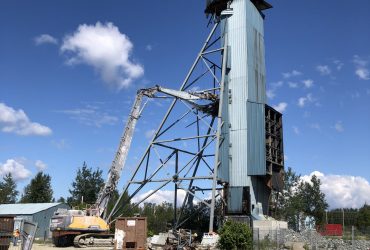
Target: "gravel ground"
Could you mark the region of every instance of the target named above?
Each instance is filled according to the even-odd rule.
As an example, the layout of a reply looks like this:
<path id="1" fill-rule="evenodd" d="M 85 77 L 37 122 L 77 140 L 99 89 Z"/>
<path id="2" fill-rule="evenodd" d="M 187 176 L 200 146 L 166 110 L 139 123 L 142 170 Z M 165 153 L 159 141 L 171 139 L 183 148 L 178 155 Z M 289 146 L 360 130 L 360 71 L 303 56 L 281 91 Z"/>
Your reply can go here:
<path id="1" fill-rule="evenodd" d="M 294 232 L 293 230 L 289 230 L 289 231 L 285 236 L 285 242 L 301 242 L 305 243 L 310 246 L 314 249 L 321 250 L 321 249 L 334 250 L 334 249 L 339 250 L 355 249 L 358 250 L 370 250 L 370 241 L 360 240 L 354 240 L 354 245 L 352 246 L 352 240 L 344 240 L 337 238 L 331 238 L 323 237 L 314 230 L 306 230 L 302 232 Z"/>
<path id="2" fill-rule="evenodd" d="M 46 250 L 67 249 L 79 249 L 81 250 L 81 248 L 70 247 L 60 248 L 55 247 L 53 244 L 40 244 L 34 243 L 36 244 L 33 244 L 32 250 Z M 15 246 L 17 247 L 12 246 L 12 243 L 11 246 L 9 249 L 10 250 L 19 250 L 22 248 L 19 246 Z M 92 250 L 99 250 L 108 249 L 105 247 L 101 247 L 103 248 L 87 248 L 85 249 Z"/>

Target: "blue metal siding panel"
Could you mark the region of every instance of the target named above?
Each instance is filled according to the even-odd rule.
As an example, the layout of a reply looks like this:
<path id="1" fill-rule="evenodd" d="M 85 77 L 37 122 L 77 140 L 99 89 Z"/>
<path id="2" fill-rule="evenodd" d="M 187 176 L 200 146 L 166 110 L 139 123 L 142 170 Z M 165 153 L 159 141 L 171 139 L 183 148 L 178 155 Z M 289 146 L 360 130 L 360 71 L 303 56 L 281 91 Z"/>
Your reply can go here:
<path id="1" fill-rule="evenodd" d="M 247 103 L 248 114 L 247 118 L 248 122 L 248 175 L 266 175 L 266 165 L 265 142 L 265 124 L 264 120 L 265 114 L 265 108 L 264 104 L 251 103 Z"/>
<path id="2" fill-rule="evenodd" d="M 239 1 L 232 1 L 233 15 L 229 18 L 228 25 L 228 41 L 231 48 L 230 61 L 231 69 L 229 75 L 229 80 L 230 100 L 228 100 L 228 108 L 230 123 L 230 155 L 233 157 L 229 159 L 230 165 L 229 172 L 230 186 L 243 186 L 247 185 L 247 130 L 247 123 L 246 118 L 247 112 L 246 105 L 240 105 L 248 99 L 248 82 L 247 59 L 246 15 L 245 8 L 246 1 Z"/>
<path id="3" fill-rule="evenodd" d="M 264 53 L 263 23 L 263 19 L 259 13 L 256 9 L 252 2 L 246 0 L 247 24 L 247 41 L 249 46 L 247 50 L 248 60 L 248 100 L 259 103 L 266 103 L 265 84 L 265 74 L 266 76 Z"/>
<path id="4" fill-rule="evenodd" d="M 241 213 L 242 211 L 242 203 L 243 187 L 231 187 L 229 188 L 228 199 L 228 209 L 227 209 L 229 213 Z"/>
<path id="5" fill-rule="evenodd" d="M 265 131 L 264 104 L 266 103 L 265 84 L 265 69 L 264 52 L 263 29 L 263 20 L 260 14 L 254 5 L 248 0 L 234 0 L 231 2 L 232 14 L 227 20 L 227 22 L 223 21 L 221 26 L 222 32 L 222 42 L 227 39 L 230 49 L 227 64 L 231 69 L 227 74 L 227 83 L 225 83 L 225 87 L 228 92 L 224 95 L 223 104 L 223 116 L 224 127 L 221 134 L 226 138 L 220 152 L 221 167 L 219 176 L 227 176 L 226 170 L 228 170 L 229 185 L 231 189 L 238 187 L 252 186 L 252 174 L 263 174 L 265 170 Z M 228 202 L 229 208 L 235 211 L 241 210 L 242 196 L 242 192 L 234 191 Z M 256 204 L 256 198 L 253 189 L 250 189 L 251 200 L 252 204 Z"/>
<path id="6" fill-rule="evenodd" d="M 55 206 L 43 211 L 38 212 L 33 215 L 32 221 L 38 223 L 38 225 L 35 237 L 37 238 L 44 239 L 44 237 L 49 238 L 51 238 L 50 226 L 50 222 L 51 218 L 54 214 L 55 211 L 59 208 L 69 208 L 69 206 L 65 204 L 60 204 L 56 206 Z"/>
<path id="7" fill-rule="evenodd" d="M 223 106 L 222 104 L 222 121 L 223 125 L 221 129 L 221 142 L 219 150 L 219 157 L 220 165 L 217 173 L 219 178 L 220 178 L 224 181 L 229 182 L 229 165 L 230 167 L 229 160 L 229 145 L 230 141 L 229 136 L 230 136 L 229 131 L 229 126 L 230 122 L 229 121 L 228 106 L 229 92 L 228 88 L 229 82 L 229 78 L 226 74 L 224 81 Z M 225 25 L 225 20 L 221 20 L 221 30 L 226 31 L 223 35 L 227 34 L 227 25 Z M 230 63 L 230 54 L 232 48 L 228 47 L 228 56 L 227 63 Z M 224 40 L 225 36 L 224 35 L 221 41 L 224 47 Z"/>

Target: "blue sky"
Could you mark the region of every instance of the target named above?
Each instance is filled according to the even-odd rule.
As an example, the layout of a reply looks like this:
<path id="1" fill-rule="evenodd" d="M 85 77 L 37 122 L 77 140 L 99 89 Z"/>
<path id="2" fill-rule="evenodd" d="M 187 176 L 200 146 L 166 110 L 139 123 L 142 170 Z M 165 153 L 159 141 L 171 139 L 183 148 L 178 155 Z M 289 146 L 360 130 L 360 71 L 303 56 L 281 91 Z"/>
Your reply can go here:
<path id="1" fill-rule="evenodd" d="M 68 190 L 77 169 L 85 161 L 93 168 L 100 167 L 106 172 L 111 162 L 136 90 L 142 87 L 158 84 L 173 88 L 178 88 L 208 33 L 207 20 L 203 13 L 204 2 L 199 0 L 179 1 L 35 1 L 0 1 L 0 31 L 2 35 L 0 41 L 0 176 L 11 171 L 16 177 L 20 191 L 39 168 L 51 175 L 55 197 L 68 196 Z M 269 104 L 283 111 L 286 164 L 297 172 L 308 176 L 316 170 L 323 182 L 323 188 L 332 207 L 341 206 L 361 206 L 365 201 L 370 202 L 370 131 L 369 127 L 370 121 L 370 35 L 368 30 L 370 2 L 366 0 L 357 0 L 356 5 L 344 0 L 315 1 L 271 0 L 274 8 L 266 12 L 265 33 L 267 80 Z M 127 165 L 132 166 L 141 154 L 153 130 L 162 118 L 164 108 L 151 104 L 138 127 Z M 100 31 L 118 42 L 112 47 L 101 45 L 96 36 Z"/>

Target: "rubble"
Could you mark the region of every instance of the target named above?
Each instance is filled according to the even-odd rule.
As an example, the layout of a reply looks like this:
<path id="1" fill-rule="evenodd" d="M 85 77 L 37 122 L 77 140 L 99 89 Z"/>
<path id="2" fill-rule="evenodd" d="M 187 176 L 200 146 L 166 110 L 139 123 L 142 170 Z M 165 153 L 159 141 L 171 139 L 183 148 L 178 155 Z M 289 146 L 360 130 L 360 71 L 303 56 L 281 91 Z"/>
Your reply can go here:
<path id="1" fill-rule="evenodd" d="M 294 242 L 300 242 L 304 243 L 311 249 L 321 250 L 325 249 L 332 250 L 336 249 L 337 250 L 344 250 L 351 249 L 362 250 L 366 250 L 370 249 L 370 241 L 362 240 L 354 240 L 353 243 L 354 244 L 352 247 L 352 240 L 344 240 L 340 238 L 326 237 L 322 236 L 314 230 L 305 230 L 301 232 L 296 232 L 292 230 L 288 230 L 284 240 L 285 244 L 283 249 L 290 249 L 290 248 Z"/>

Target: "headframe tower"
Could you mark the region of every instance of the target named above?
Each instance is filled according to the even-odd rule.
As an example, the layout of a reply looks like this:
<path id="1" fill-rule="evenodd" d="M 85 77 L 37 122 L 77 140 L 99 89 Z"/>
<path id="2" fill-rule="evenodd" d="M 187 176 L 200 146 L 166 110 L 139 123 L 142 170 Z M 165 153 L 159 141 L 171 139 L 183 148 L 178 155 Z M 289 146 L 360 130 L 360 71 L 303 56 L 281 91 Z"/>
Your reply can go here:
<path id="1" fill-rule="evenodd" d="M 281 115 L 266 105 L 266 80 L 264 38 L 264 15 L 262 11 L 273 7 L 268 3 L 262 0 L 216 0 L 207 2 L 206 12 L 213 15 L 221 21 L 221 40 L 228 50 L 227 69 L 225 75 L 222 111 L 222 121 L 221 136 L 224 142 L 220 143 L 218 177 L 228 183 L 227 192 L 227 214 L 250 214 L 256 217 L 263 211 L 258 211 L 262 205 L 264 215 L 269 213 L 269 204 L 272 188 L 281 189 L 281 176 L 283 168 L 282 124 Z"/>
<path id="2" fill-rule="evenodd" d="M 281 190 L 283 183 L 284 160 L 283 153 L 282 115 L 266 104 L 266 80 L 264 38 L 264 16 L 263 11 L 273 6 L 263 0 L 207 0 L 205 13 L 210 16 L 214 25 L 179 90 L 213 94 L 216 97 L 212 106 L 216 111 L 203 113 L 193 109 L 185 102 L 175 98 L 169 108 L 123 191 L 129 191 L 131 199 L 149 184 L 152 191 L 139 200 L 138 205 L 159 190 L 172 183 L 174 184 L 174 206 L 181 211 L 175 210 L 174 219 L 174 228 L 179 228 L 187 218 L 182 218 L 182 210 L 196 198 L 210 208 L 210 232 L 214 229 L 215 206 L 217 197 L 221 197 L 225 215 L 232 216 L 244 216 L 256 220 L 263 219 L 263 215 L 271 215 L 272 190 Z M 185 130 L 175 130 L 177 138 L 172 134 L 166 135 L 185 119 L 190 121 Z M 118 215 L 122 194 L 107 219 Z M 176 164 L 170 167 L 172 173 L 160 174 L 172 159 Z M 181 205 L 177 203 L 179 189 L 187 193 Z M 190 149 L 184 146 L 183 141 L 195 145 Z M 185 106 L 184 114 L 178 109 L 180 105 Z M 151 165 L 159 164 L 151 174 Z M 159 162 L 155 163 L 153 158 L 159 158 Z M 211 196 L 211 202 L 206 201 Z M 204 195 L 208 191 L 211 195 Z"/>

